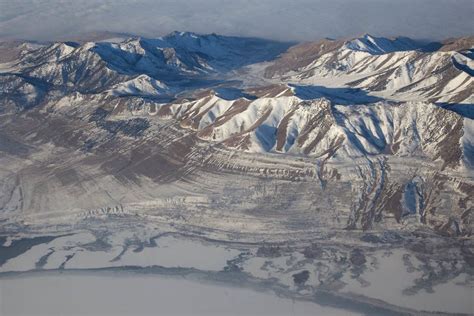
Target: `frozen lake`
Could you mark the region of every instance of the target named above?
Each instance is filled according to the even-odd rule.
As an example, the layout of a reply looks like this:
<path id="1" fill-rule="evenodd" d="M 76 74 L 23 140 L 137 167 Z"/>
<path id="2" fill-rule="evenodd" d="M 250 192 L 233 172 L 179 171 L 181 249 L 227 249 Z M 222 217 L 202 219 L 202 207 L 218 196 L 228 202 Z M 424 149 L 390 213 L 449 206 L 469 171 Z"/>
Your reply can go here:
<path id="1" fill-rule="evenodd" d="M 172 277 L 156 275 L 141 275 L 130 273 L 87 273 L 54 272 L 50 273 L 15 277 L 0 278 L 0 316 L 19 315 L 185 315 L 357 315 L 345 310 L 321 306 L 316 303 L 296 301 L 279 297 L 270 293 L 263 293 L 248 289 L 221 286 Z"/>

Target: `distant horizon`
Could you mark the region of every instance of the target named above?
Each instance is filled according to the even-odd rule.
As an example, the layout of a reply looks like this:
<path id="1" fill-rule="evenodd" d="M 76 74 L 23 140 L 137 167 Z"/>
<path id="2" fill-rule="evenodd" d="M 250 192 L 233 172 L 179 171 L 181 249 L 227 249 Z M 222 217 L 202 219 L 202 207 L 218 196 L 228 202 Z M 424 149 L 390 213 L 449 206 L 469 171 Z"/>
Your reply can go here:
<path id="1" fill-rule="evenodd" d="M 327 37 L 332 38 L 350 38 L 366 33 L 379 37 L 393 37 L 402 36 L 424 41 L 439 41 L 450 38 L 473 35 L 474 27 L 472 20 L 474 13 L 474 6 L 471 0 L 330 0 L 295 0 L 290 2 L 282 0 L 186 0 L 145 0 L 123 1 L 98 0 L 82 1 L 63 0 L 37 1 L 29 0 L 17 1 L 0 0 L 0 38 L 34 41 L 50 41 L 72 38 L 86 34 L 102 32 L 123 33 L 152 38 L 160 37 L 175 30 L 190 31 L 200 34 L 214 33 L 228 36 L 249 37 L 292 42 L 310 42 Z"/>
<path id="2" fill-rule="evenodd" d="M 92 41 L 90 42 L 100 41 L 123 37 L 124 39 L 133 38 L 142 38 L 155 39 L 167 36 L 174 33 L 189 33 L 204 36 L 215 35 L 225 37 L 247 38 L 251 38 L 285 43 L 296 44 L 316 42 L 324 40 L 349 40 L 364 37 L 362 36 L 368 35 L 377 38 L 385 38 L 390 39 L 403 38 L 407 38 L 417 42 L 426 44 L 435 43 L 442 43 L 451 39 L 456 39 L 474 37 L 474 33 L 464 35 L 447 37 L 439 39 L 421 38 L 407 36 L 402 34 L 390 36 L 375 35 L 368 32 L 345 36 L 337 37 L 322 37 L 311 40 L 302 40 L 300 41 L 288 39 L 276 39 L 261 37 L 240 35 L 224 34 L 216 32 L 198 32 L 187 30 L 175 30 L 162 34 L 158 34 L 155 36 L 149 36 L 141 34 L 109 31 L 90 31 L 65 37 L 61 36 L 54 38 L 42 40 L 27 38 L 4 37 L 0 37 L 0 42 L 16 41 L 20 41 L 36 43 L 61 42 L 75 42 Z"/>

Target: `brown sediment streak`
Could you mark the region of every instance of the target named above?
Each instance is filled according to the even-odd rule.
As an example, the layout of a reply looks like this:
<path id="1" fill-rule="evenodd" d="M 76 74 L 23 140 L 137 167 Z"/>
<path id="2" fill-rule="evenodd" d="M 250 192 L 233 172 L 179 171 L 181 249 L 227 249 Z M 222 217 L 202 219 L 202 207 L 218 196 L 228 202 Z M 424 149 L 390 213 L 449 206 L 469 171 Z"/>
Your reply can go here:
<path id="1" fill-rule="evenodd" d="M 287 137 L 287 130 L 289 122 L 295 111 L 295 109 L 287 113 L 280 122 L 277 128 L 277 137 L 276 150 L 278 151 L 282 151 L 284 145 L 285 145 Z"/>
<path id="2" fill-rule="evenodd" d="M 243 98 L 235 101 L 228 110 L 221 115 L 222 116 L 217 117 L 215 121 L 198 132 L 198 137 L 204 139 L 209 139 L 212 135 L 215 128 L 221 126 L 231 119 L 236 115 L 245 111 L 248 107 L 252 101 Z"/>

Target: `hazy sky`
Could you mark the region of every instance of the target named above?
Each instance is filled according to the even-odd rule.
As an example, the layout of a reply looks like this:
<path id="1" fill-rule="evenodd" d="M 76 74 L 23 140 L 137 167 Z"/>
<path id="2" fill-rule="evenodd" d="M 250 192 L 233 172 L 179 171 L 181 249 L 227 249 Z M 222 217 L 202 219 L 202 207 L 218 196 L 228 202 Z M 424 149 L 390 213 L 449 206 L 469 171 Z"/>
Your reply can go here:
<path id="1" fill-rule="evenodd" d="M 324 37 L 343 37 L 367 33 L 383 36 L 403 35 L 416 38 L 437 39 L 470 34 L 474 34 L 474 0 L 173 0 L 0 0 L 0 37 L 4 37 L 43 40 L 72 37 L 82 33 L 97 31 L 123 32 L 151 37 L 156 37 L 170 32 L 174 30 L 261 37 L 285 40 L 312 40 Z"/>

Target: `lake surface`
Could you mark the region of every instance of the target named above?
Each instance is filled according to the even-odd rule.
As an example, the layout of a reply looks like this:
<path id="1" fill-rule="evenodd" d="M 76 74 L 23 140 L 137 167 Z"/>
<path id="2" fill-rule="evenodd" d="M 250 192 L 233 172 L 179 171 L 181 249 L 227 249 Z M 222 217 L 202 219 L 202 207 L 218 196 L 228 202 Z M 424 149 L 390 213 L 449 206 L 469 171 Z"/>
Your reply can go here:
<path id="1" fill-rule="evenodd" d="M 194 281 L 182 278 L 157 275 L 143 275 L 131 273 L 99 273 L 50 272 L 43 274 L 32 274 L 20 276 L 0 278 L 0 316 L 19 315 L 186 315 L 358 315 L 345 310 L 322 306 L 311 302 L 297 301 L 279 297 L 271 293 L 257 292 L 251 289 L 228 287 Z"/>

